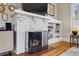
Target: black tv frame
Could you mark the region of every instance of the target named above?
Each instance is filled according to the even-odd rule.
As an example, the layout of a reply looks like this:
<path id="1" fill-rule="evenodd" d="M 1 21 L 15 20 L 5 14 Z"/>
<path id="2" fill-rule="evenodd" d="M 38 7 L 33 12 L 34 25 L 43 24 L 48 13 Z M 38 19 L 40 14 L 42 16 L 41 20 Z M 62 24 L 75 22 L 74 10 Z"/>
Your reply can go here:
<path id="1" fill-rule="evenodd" d="M 35 11 L 34 10 L 30 10 L 28 11 L 28 9 L 26 10 L 25 6 L 24 6 L 25 4 L 48 4 L 48 3 L 24 3 L 22 4 L 23 5 L 23 11 L 27 11 L 27 12 L 35 13 L 35 14 L 44 15 L 45 16 L 47 14 L 47 5 L 46 5 L 46 8 L 44 7 L 44 9 L 41 10 L 42 9 Z M 44 9 L 46 9 L 45 11 Z M 27 7 L 28 8 L 28 7 Z M 30 9 L 31 9 L 31 8 Z"/>

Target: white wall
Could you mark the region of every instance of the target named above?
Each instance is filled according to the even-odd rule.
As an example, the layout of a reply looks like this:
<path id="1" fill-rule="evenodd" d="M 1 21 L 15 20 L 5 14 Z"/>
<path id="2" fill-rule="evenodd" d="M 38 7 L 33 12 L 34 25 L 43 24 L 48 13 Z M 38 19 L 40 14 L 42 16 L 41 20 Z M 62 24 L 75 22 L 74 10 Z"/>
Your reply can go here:
<path id="1" fill-rule="evenodd" d="M 62 36 L 65 41 L 69 41 L 69 37 L 71 32 L 71 16 L 70 12 L 71 14 L 70 9 L 70 4 L 68 3 L 58 3 L 57 6 L 57 18 L 62 21 Z"/>
<path id="2" fill-rule="evenodd" d="M 20 3 L 10 3 L 5 7 L 5 11 L 8 15 L 8 21 L 3 21 L 2 18 L 2 14 L 0 12 L 0 27 L 1 27 L 5 26 L 5 22 L 13 22 L 14 19 L 12 19 L 11 14 L 9 13 L 11 13 L 8 7 L 10 5 L 14 5 L 16 9 L 22 10 L 22 7 Z"/>

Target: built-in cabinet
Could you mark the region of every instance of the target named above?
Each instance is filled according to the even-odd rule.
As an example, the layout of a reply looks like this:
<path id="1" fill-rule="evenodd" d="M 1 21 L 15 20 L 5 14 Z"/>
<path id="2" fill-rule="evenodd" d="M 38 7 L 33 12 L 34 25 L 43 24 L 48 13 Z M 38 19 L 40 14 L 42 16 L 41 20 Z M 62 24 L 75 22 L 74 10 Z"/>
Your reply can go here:
<path id="1" fill-rule="evenodd" d="M 57 42 L 61 40 L 62 27 L 61 22 L 61 21 L 55 19 L 51 19 L 53 20 L 48 21 L 48 38 L 49 44 Z"/>

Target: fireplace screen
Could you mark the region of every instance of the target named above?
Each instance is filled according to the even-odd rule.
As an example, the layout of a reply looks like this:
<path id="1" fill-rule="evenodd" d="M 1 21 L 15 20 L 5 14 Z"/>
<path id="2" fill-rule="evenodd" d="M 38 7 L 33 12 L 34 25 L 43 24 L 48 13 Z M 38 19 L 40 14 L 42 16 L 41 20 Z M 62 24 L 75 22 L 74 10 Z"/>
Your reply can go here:
<path id="1" fill-rule="evenodd" d="M 40 51 L 42 47 L 42 32 L 29 32 L 29 52 L 33 53 L 36 52 Z"/>

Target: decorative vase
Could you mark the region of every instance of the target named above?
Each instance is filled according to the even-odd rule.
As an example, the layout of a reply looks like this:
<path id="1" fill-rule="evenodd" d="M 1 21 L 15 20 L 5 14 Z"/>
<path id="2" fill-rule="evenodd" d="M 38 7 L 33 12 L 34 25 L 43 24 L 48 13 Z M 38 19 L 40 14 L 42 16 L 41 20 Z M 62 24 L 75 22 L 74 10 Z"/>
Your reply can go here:
<path id="1" fill-rule="evenodd" d="M 78 31 L 72 31 L 73 35 L 77 35 Z"/>

